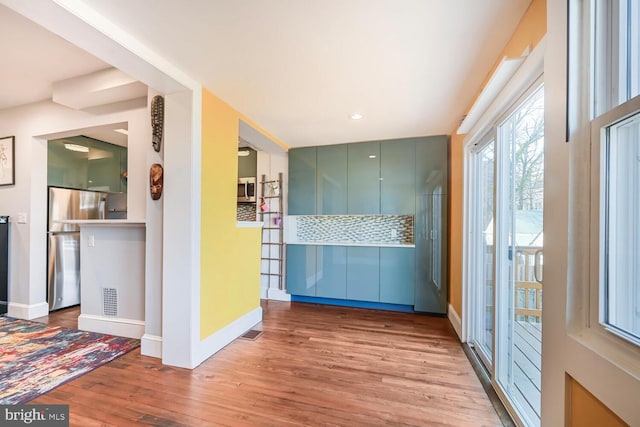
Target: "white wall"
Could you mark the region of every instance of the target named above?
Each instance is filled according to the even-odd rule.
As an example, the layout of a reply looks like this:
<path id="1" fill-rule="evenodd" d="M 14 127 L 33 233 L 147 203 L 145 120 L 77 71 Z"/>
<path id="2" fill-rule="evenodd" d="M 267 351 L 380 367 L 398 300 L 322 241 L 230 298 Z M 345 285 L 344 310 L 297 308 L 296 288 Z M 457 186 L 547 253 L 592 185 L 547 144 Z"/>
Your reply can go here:
<path id="1" fill-rule="evenodd" d="M 11 216 L 11 226 L 9 288 L 9 315 L 22 318 L 34 318 L 47 314 L 46 295 L 46 260 L 47 242 L 46 238 L 47 206 L 47 136 L 65 133 L 89 127 L 121 122 L 129 122 L 128 177 L 128 214 L 130 218 L 146 218 L 146 204 L 143 196 L 146 180 L 146 152 L 145 143 L 148 139 L 150 125 L 146 108 L 101 115 L 95 115 L 71 109 L 46 101 L 17 108 L 0 111 L 0 126 L 4 136 L 15 135 L 16 185 L 0 188 L 0 214 Z M 27 223 L 19 225 L 16 221 L 18 213 L 27 213 Z"/>
<path id="2" fill-rule="evenodd" d="M 280 190 L 283 197 L 283 208 L 282 217 L 287 214 L 288 176 L 288 153 L 271 153 L 264 151 L 258 151 L 257 162 L 257 177 L 259 182 L 263 174 L 266 175 L 267 180 L 277 180 L 279 172 L 283 172 L 283 184 Z M 261 275 L 261 299 L 268 299 L 266 298 L 282 300 L 284 295 L 278 291 L 278 280 L 277 276 L 271 276 Z M 276 243 L 283 243 L 278 230 L 263 230 L 263 242 Z M 274 258 L 278 256 L 278 246 L 274 245 L 263 245 L 262 250 L 262 256 L 267 257 Z M 261 272 L 266 274 L 269 270 L 269 263 L 271 273 L 278 272 L 278 261 L 262 261 Z M 266 223 L 264 227 L 273 227 L 273 218 L 265 214 Z M 276 210 L 277 203 L 276 199 L 270 199 L 271 210 Z M 286 258 L 286 251 L 283 247 L 283 260 Z M 283 273 L 285 265 L 283 261 Z"/>

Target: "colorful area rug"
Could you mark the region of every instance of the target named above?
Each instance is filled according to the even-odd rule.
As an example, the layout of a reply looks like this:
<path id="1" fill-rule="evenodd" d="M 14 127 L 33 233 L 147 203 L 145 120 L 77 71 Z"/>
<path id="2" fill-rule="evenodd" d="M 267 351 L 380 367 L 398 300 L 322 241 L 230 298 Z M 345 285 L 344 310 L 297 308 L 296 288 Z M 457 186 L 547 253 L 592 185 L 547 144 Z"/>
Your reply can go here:
<path id="1" fill-rule="evenodd" d="M 4 405 L 25 403 L 54 388 L 125 354 L 140 345 L 139 340 L 57 327 L 50 327 L 44 324 L 0 316 L 0 404 Z"/>

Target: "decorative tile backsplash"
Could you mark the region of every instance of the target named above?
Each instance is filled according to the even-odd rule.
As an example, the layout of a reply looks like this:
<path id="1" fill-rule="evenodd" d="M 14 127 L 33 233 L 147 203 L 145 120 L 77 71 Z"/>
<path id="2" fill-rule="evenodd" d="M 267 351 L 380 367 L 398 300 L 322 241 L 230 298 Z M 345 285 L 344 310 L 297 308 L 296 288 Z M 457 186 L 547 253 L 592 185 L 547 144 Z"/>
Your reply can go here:
<path id="1" fill-rule="evenodd" d="M 256 206 L 253 204 L 237 204 L 237 221 L 256 221 Z"/>
<path id="2" fill-rule="evenodd" d="M 332 215 L 304 216 L 296 216 L 296 240 L 300 242 L 345 243 L 402 244 L 414 244 L 414 217 L 410 215 Z"/>

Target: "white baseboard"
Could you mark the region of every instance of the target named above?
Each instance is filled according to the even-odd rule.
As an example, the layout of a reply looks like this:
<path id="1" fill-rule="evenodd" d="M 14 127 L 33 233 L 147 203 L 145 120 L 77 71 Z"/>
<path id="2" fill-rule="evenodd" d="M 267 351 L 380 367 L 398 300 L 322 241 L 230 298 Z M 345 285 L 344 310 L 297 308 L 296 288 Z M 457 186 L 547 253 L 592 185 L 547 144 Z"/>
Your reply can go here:
<path id="1" fill-rule="evenodd" d="M 449 304 L 448 309 L 448 318 L 459 338 L 462 342 L 462 328 L 461 319 L 460 317 L 451 304 Z"/>
<path id="2" fill-rule="evenodd" d="M 282 290 L 275 288 L 269 288 L 267 291 L 267 299 L 281 301 L 291 301 L 291 295 Z"/>
<path id="3" fill-rule="evenodd" d="M 78 319 L 78 329 L 83 330 L 100 333 L 139 339 L 143 336 L 145 327 L 145 322 L 143 321 L 120 318 L 115 318 L 103 316 L 90 315 L 86 314 L 81 314 Z"/>
<path id="4" fill-rule="evenodd" d="M 9 302 L 8 307 L 7 316 L 15 318 L 28 320 L 35 319 L 41 317 L 47 316 L 49 313 L 49 307 L 47 302 L 44 302 L 30 305 L 11 302 Z"/>
<path id="5" fill-rule="evenodd" d="M 195 364 L 192 368 L 197 366 L 254 326 L 262 321 L 262 308 L 259 307 L 239 318 L 200 342 L 196 356 Z"/>
<path id="6" fill-rule="evenodd" d="M 141 354 L 144 356 L 148 356 L 158 358 L 162 358 L 162 337 L 148 334 L 144 334 L 141 338 Z"/>

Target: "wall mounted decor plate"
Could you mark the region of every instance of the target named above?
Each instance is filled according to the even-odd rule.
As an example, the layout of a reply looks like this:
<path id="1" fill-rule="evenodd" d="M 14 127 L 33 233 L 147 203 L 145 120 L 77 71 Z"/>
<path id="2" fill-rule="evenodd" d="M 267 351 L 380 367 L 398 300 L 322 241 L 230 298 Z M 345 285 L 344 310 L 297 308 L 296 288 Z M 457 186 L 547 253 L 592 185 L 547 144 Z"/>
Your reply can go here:
<path id="1" fill-rule="evenodd" d="M 0 138 L 0 186 L 9 185 L 15 185 L 15 137 L 12 136 Z"/>
<path id="2" fill-rule="evenodd" d="M 163 186 L 163 167 L 159 164 L 153 164 L 150 169 L 150 193 L 152 200 L 158 200 L 161 198 Z"/>

